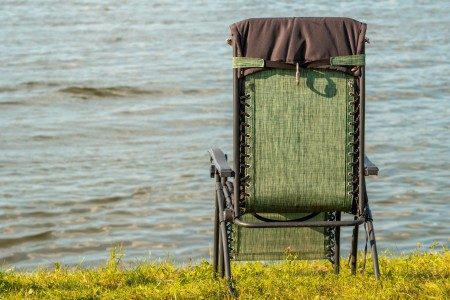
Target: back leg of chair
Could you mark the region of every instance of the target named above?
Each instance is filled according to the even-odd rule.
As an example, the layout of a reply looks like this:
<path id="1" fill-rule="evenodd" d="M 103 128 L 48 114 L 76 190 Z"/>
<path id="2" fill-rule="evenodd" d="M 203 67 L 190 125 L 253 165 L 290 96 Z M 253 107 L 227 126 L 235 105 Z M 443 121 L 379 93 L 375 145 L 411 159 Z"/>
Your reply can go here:
<path id="1" fill-rule="evenodd" d="M 359 229 L 359 225 L 355 225 L 353 229 L 352 240 L 350 256 L 351 274 L 354 275 L 356 274 L 357 262 L 358 239 Z M 355 217 L 355 221 L 357 218 L 358 217 Z"/>
<path id="2" fill-rule="evenodd" d="M 336 274 L 339 274 L 340 270 L 340 227 L 338 226 L 339 227 L 335 227 L 335 242 L 334 261 L 334 270 Z M 336 221 L 340 221 L 341 219 L 341 212 L 336 212 Z"/>

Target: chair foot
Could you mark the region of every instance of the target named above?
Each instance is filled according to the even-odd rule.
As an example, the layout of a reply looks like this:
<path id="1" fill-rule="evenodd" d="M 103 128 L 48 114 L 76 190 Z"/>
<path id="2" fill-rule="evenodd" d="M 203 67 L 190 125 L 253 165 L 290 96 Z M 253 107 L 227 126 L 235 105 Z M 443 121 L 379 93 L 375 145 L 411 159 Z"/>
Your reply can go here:
<path id="1" fill-rule="evenodd" d="M 237 290 L 234 287 L 232 283 L 232 280 L 230 279 L 231 280 L 227 280 L 227 287 L 229 295 L 233 298 L 238 298 L 238 294 Z"/>

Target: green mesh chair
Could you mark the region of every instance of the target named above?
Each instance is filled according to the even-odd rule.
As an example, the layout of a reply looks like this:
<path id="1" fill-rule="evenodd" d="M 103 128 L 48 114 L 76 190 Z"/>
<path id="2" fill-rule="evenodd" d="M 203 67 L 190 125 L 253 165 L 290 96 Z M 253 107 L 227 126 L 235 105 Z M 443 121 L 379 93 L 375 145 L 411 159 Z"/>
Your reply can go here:
<path id="1" fill-rule="evenodd" d="M 378 168 L 364 156 L 364 50 L 366 25 L 348 18 L 267 18 L 245 20 L 231 25 L 231 36 L 228 41 L 233 48 L 234 94 L 233 142 L 234 168 L 230 167 L 223 152 L 216 148 L 211 149 L 211 175 L 216 181 L 215 206 L 214 251 L 213 260 L 214 272 L 218 271 L 229 280 L 231 276 L 230 260 L 242 261 L 255 260 L 269 261 L 286 259 L 287 255 L 301 259 L 328 259 L 334 264 L 335 273 L 339 273 L 340 245 L 340 226 L 353 226 L 353 233 L 350 258 L 352 274 L 356 273 L 358 226 L 365 223 L 372 251 L 375 277 L 380 277 L 375 238 L 365 185 L 365 176 L 378 174 Z M 344 213 L 351 216 L 342 221 Z"/>

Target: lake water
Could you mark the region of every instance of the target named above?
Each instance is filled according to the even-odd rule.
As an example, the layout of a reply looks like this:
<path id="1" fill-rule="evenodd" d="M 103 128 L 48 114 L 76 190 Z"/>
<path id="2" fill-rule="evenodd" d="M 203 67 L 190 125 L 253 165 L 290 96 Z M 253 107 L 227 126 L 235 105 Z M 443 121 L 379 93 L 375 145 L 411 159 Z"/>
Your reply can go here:
<path id="1" fill-rule="evenodd" d="M 261 1 L 140 1 L 29 1 L 3 0 L 0 9 L 0 266 L 27 269 L 59 262 L 69 265 L 97 265 L 103 263 L 113 245 L 122 245 L 126 261 L 172 257 L 177 262 L 210 258 L 212 243 L 213 184 L 208 174 L 209 160 L 206 150 L 214 145 L 231 154 L 232 87 L 230 66 L 231 48 L 225 43 L 229 24 L 250 17 L 279 16 L 346 16 L 368 23 L 367 109 L 366 140 L 367 153 L 381 170 L 379 178 L 369 178 L 368 188 L 380 249 L 398 253 L 414 250 L 418 242 L 427 247 L 435 241 L 445 245 L 449 243 L 450 175 L 449 27 L 450 5 L 448 1 L 380 1 L 364 6 L 358 0 L 332 4 L 322 0 L 300 5 L 292 1 L 278 1 L 266 4 Z M 343 255 L 348 250 L 350 231 L 343 232 Z"/>

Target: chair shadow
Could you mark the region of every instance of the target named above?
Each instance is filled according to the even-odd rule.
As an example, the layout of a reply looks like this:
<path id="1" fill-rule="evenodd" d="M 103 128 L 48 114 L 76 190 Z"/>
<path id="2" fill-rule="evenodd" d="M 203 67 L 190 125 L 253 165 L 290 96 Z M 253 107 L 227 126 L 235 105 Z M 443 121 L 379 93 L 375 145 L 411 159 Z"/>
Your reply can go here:
<path id="1" fill-rule="evenodd" d="M 335 83 L 327 72 L 320 72 L 313 70 L 312 70 L 307 73 L 307 77 L 306 84 L 308 88 L 314 92 L 319 95 L 327 98 L 331 98 L 335 96 L 337 92 L 336 84 Z M 322 79 L 323 78 L 326 80 L 326 84 L 322 92 L 320 90 L 316 88 L 315 83 L 316 85 L 316 79 Z"/>

